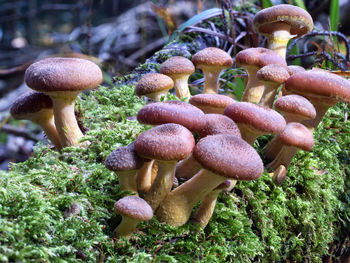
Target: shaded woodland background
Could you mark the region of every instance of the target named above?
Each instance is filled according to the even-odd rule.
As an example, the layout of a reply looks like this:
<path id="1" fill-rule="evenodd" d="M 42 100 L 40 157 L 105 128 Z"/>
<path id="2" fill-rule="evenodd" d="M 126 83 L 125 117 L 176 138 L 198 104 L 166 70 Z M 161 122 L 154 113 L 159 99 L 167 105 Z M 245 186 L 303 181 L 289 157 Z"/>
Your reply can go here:
<path id="1" fill-rule="evenodd" d="M 31 155 L 33 145 L 38 141 L 43 140 L 43 135 L 38 127 L 25 121 L 15 121 L 10 118 L 8 111 L 13 101 L 28 89 L 23 82 L 24 71 L 33 62 L 47 56 L 70 56 L 90 58 L 101 66 L 105 73 L 105 83 L 112 83 L 112 77 L 127 73 L 137 66 L 167 43 L 169 37 L 174 30 L 185 21 L 204 10 L 219 6 L 228 1 L 233 7 L 238 4 L 248 8 L 259 10 L 261 1 L 209 0 L 159 0 L 147 1 L 125 0 L 80 0 L 76 1 L 60 0 L 1 0 L 0 5 L 0 170 L 8 169 L 8 163 L 23 161 Z M 330 1 L 324 0 L 309 0 L 304 3 L 315 20 L 315 27 L 319 30 L 329 30 L 329 9 Z M 341 0 L 340 5 L 340 32 L 350 36 L 350 6 L 349 1 Z M 275 4 L 282 3 L 293 3 L 293 1 L 271 1 Z"/>

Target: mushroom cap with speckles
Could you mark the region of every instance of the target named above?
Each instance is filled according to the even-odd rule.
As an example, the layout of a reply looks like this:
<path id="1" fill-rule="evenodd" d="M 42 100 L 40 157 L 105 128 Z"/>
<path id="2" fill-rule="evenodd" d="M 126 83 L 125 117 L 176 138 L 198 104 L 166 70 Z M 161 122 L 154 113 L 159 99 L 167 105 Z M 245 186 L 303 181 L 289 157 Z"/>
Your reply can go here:
<path id="1" fill-rule="evenodd" d="M 307 128 L 303 125 L 299 123 L 293 122 L 289 123 L 288 123 L 286 127 L 283 131 L 283 132 L 278 135 L 279 138 L 285 145 L 292 146 L 302 149 L 306 151 L 310 151 L 312 148 L 314 144 L 314 140 L 312 132 L 310 132 L 308 128 Z"/>
<path id="2" fill-rule="evenodd" d="M 312 31 L 313 27 L 313 20 L 311 16 L 308 12 L 301 8 L 296 6 L 285 4 L 280 4 L 262 10 L 257 13 L 254 17 L 253 21 L 255 30 L 259 33 L 265 35 L 269 35 L 273 33 L 275 29 L 274 23 L 285 23 L 290 25 L 290 34 L 293 35 L 301 36 Z"/>
<path id="3" fill-rule="evenodd" d="M 266 83 L 274 83 L 278 85 L 279 85 L 285 82 L 290 76 L 286 68 L 279 66 L 281 65 L 274 64 L 270 64 L 263 67 L 259 70 L 257 72 L 256 76 L 259 81 Z"/>
<path id="4" fill-rule="evenodd" d="M 315 70 L 309 70 L 311 71 L 300 72 L 293 75 L 285 82 L 285 89 L 289 92 L 294 92 L 300 94 L 309 98 L 318 99 L 322 99 L 324 98 L 330 101 L 341 101 L 349 103 L 350 101 L 350 81 L 342 77 L 325 71 Z"/>
<path id="5" fill-rule="evenodd" d="M 306 71 L 303 67 L 296 65 L 289 65 L 288 67 L 287 65 L 287 70 L 290 76 L 291 76 L 299 72 L 303 72 Z"/>
<path id="6" fill-rule="evenodd" d="M 134 148 L 134 142 L 128 146 L 124 147 L 120 147 L 110 153 L 110 154 L 105 161 L 105 166 L 110 170 L 118 172 L 124 171 L 128 171 L 137 170 L 141 168 L 144 162 L 144 159 L 137 155 Z"/>
<path id="7" fill-rule="evenodd" d="M 114 205 L 114 211 L 119 214 L 130 218 L 142 221 L 147 221 L 153 218 L 153 211 L 152 209 L 146 201 L 141 198 L 137 196 L 126 196 L 117 201 Z"/>
<path id="8" fill-rule="evenodd" d="M 53 109 L 53 104 L 51 98 L 47 95 L 43 93 L 34 91 L 30 91 L 26 93 L 17 98 L 12 105 L 10 109 L 10 113 L 14 118 L 18 120 L 25 119 L 30 115 L 34 114 L 42 110 L 43 109 Z"/>
<path id="9" fill-rule="evenodd" d="M 174 84 L 173 80 L 169 77 L 163 74 L 157 73 L 149 73 L 142 77 L 138 82 L 135 88 L 135 91 L 136 95 L 140 96 L 158 92 L 169 90 L 173 88 Z"/>
<path id="10" fill-rule="evenodd" d="M 169 123 L 176 123 L 181 125 L 192 131 L 198 131 L 205 125 L 204 114 L 201 110 L 194 106 L 190 104 L 180 101 L 166 101 L 164 102 L 160 102 L 149 104 L 140 109 L 137 115 L 137 119 L 141 124 L 157 125 Z"/>
<path id="11" fill-rule="evenodd" d="M 221 49 L 214 47 L 209 47 L 203 49 L 198 52 L 192 57 L 192 61 L 196 67 L 201 69 L 204 67 L 211 67 L 216 68 L 214 67 L 225 69 L 223 68 L 228 68 L 232 66 L 232 59 L 230 55 L 228 53 Z"/>
<path id="12" fill-rule="evenodd" d="M 206 125 L 198 132 L 201 137 L 205 137 L 210 135 L 223 134 L 228 134 L 233 135 L 241 138 L 241 134 L 239 129 L 235 122 L 228 117 L 224 115 L 220 114 L 206 114 L 205 117 L 206 121 Z"/>
<path id="13" fill-rule="evenodd" d="M 54 58 L 47 58 L 34 63 L 28 67 L 25 73 L 25 83 L 31 88 L 35 90 L 44 92 L 67 91 L 80 91 L 94 88 L 101 84 L 103 79 L 101 70 L 96 64 L 88 60 L 76 58 L 64 58 L 56 57 Z"/>
<path id="14" fill-rule="evenodd" d="M 282 115 L 272 109 L 255 104 L 247 102 L 237 102 L 230 105 L 225 109 L 224 115 L 228 116 L 240 126 L 241 125 L 255 133 L 264 134 L 277 134 L 283 131 L 286 125 L 285 120 Z"/>
<path id="15" fill-rule="evenodd" d="M 235 102 L 235 100 L 229 96 L 217 94 L 198 94 L 196 95 L 191 97 L 189 101 L 189 103 L 201 109 L 201 107 L 212 107 L 224 110 L 227 106 Z"/>
<path id="16" fill-rule="evenodd" d="M 291 114 L 303 117 L 305 117 L 305 119 L 314 119 L 316 116 L 316 111 L 313 105 L 305 98 L 301 96 L 292 94 L 294 95 L 288 95 L 278 98 L 275 103 L 274 106 L 277 111 L 284 113 Z"/>
<path id="17" fill-rule="evenodd" d="M 161 64 L 160 69 L 160 73 L 163 74 L 170 76 L 183 75 L 190 75 L 195 72 L 195 68 L 192 62 L 188 59 L 184 57 L 180 56 L 175 56 L 168 59 Z"/>
<path id="18" fill-rule="evenodd" d="M 261 68 L 267 65 L 272 64 L 276 64 L 285 67 L 287 67 L 286 61 L 279 55 L 277 54 L 273 51 L 269 49 L 259 47 L 257 48 L 249 48 L 241 51 L 236 54 L 235 59 L 235 63 L 237 66 L 244 67 L 248 67 L 252 66 L 257 68 Z"/>
<path id="19" fill-rule="evenodd" d="M 186 128 L 178 124 L 169 123 L 154 127 L 151 129 L 146 131 L 139 135 L 135 141 L 135 150 L 137 154 L 145 158 L 153 159 L 161 161 L 175 161 L 184 159 L 188 157 L 192 152 L 193 148 L 195 144 L 194 138 L 191 132 Z"/>
<path id="20" fill-rule="evenodd" d="M 208 136 L 200 140 L 195 147 L 193 153 L 194 158 L 206 169 L 221 176 L 223 176 L 231 179 L 242 180 L 253 180 L 259 178 L 262 174 L 264 170 L 262 161 L 259 155 L 252 146 L 240 138 L 232 135 L 221 134 L 221 135 Z"/>

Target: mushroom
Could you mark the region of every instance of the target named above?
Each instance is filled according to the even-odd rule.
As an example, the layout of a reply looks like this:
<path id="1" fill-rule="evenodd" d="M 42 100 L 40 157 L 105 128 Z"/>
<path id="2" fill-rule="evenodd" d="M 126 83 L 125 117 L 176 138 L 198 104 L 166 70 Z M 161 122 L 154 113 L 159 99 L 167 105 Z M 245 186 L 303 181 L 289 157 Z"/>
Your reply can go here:
<path id="1" fill-rule="evenodd" d="M 313 134 L 303 125 L 299 123 L 289 122 L 283 132 L 278 135 L 279 140 L 284 144 L 281 150 L 273 161 L 267 165 L 268 169 L 276 170 L 280 165 L 284 165 L 287 170 L 290 164 L 290 163 L 298 149 L 302 149 L 306 151 L 310 151 L 314 144 Z"/>
<path id="2" fill-rule="evenodd" d="M 114 211 L 122 216 L 122 220 L 121 222 L 114 231 L 114 235 L 117 237 L 127 237 L 131 235 L 135 231 L 137 224 L 143 221 L 147 221 L 152 219 L 153 215 L 152 209 L 145 200 L 137 196 L 127 196 L 117 201 L 114 205 Z"/>
<path id="3" fill-rule="evenodd" d="M 268 48 L 274 51 L 285 59 L 287 43 L 294 37 L 299 37 L 310 32 L 313 28 L 313 22 L 312 18 L 308 12 L 301 8 L 296 6 L 285 4 L 280 4 L 261 10 L 255 15 L 253 20 L 255 31 L 267 37 Z"/>
<path id="4" fill-rule="evenodd" d="M 219 114 L 206 114 L 205 117 L 206 124 L 202 129 L 197 132 L 202 138 L 210 135 L 223 134 L 228 134 L 236 136 L 241 138 L 241 134 L 239 129 L 235 122 L 226 116 Z M 201 166 L 194 158 L 191 154 L 188 158 L 181 161 L 177 164 L 176 169 L 175 175 L 177 178 L 190 179 L 194 175 L 201 169 Z"/>
<path id="5" fill-rule="evenodd" d="M 204 113 L 209 114 L 214 113 L 219 114 L 223 114 L 224 111 L 227 106 L 235 102 L 235 100 L 229 96 L 216 94 L 197 94 L 199 95 L 192 96 L 189 101 L 189 103 L 202 110 Z"/>
<path id="6" fill-rule="evenodd" d="M 293 75 L 286 81 L 284 87 L 286 91 L 299 94 L 307 98 L 312 103 L 316 110 L 316 117 L 312 120 L 306 120 L 302 123 L 312 131 L 316 129 L 329 107 L 334 106 L 339 101 L 350 103 L 350 82 L 346 79 L 342 77 L 323 70 L 309 70 L 311 71 L 300 72 Z"/>
<path id="7" fill-rule="evenodd" d="M 78 125 L 74 112 L 74 106 L 77 95 L 84 90 L 95 88 L 102 82 L 102 73 L 99 67 L 91 61 L 75 58 L 47 58 L 34 63 L 28 67 L 25 73 L 25 83 L 31 88 L 49 95 L 53 102 L 53 106 L 55 123 L 62 147 L 77 145 L 79 140 L 83 135 Z"/>
<path id="8" fill-rule="evenodd" d="M 144 198 L 150 205 L 154 212 L 160 203 L 170 191 L 173 184 L 175 172 L 175 167 L 177 162 L 189 156 L 192 152 L 195 142 L 192 133 L 184 127 L 178 124 L 169 123 L 158 126 L 146 131 L 137 137 L 135 141 L 135 150 L 137 154 L 145 158 L 157 160 L 158 166 L 158 173 L 156 178 L 150 189 L 146 194 Z"/>
<path id="9" fill-rule="evenodd" d="M 280 165 L 274 172 L 268 174 L 272 177 L 272 178 L 275 184 L 277 185 L 281 185 L 286 179 L 287 170 L 285 166 L 284 165 Z"/>
<path id="10" fill-rule="evenodd" d="M 205 81 L 203 93 L 218 93 L 218 86 L 219 78 L 221 71 L 232 66 L 232 59 L 230 55 L 225 51 L 215 47 L 208 47 L 198 52 L 192 57 L 192 61 L 196 67 L 202 70 L 205 77 Z"/>
<path id="11" fill-rule="evenodd" d="M 188 59 L 184 57 L 180 56 L 175 56 L 168 59 L 160 65 L 160 73 L 169 76 L 174 81 L 174 85 L 176 96 L 181 99 L 186 99 L 187 102 L 191 96 L 188 86 L 188 77 L 195 72 L 195 68 L 192 62 Z"/>
<path id="12" fill-rule="evenodd" d="M 232 189 L 236 183 L 236 180 L 231 180 L 227 179 L 221 184 L 203 198 L 198 209 L 192 219 L 195 224 L 197 224 L 203 229 L 206 227 L 213 214 L 217 200 L 218 196 L 221 192 L 228 192 L 230 188 Z"/>
<path id="13" fill-rule="evenodd" d="M 287 70 L 290 76 L 295 74 L 299 72 L 303 72 L 306 71 L 303 67 L 296 65 L 288 65 L 287 68 Z"/>
<path id="14" fill-rule="evenodd" d="M 305 120 L 312 119 L 316 118 L 316 111 L 313 105 L 305 98 L 301 96 L 297 95 L 286 95 L 276 100 L 274 107 L 278 111 L 283 115 L 287 123 L 292 122 L 298 122 L 300 123 Z M 276 157 L 278 153 L 281 149 L 283 145 L 276 135 L 265 147 L 264 152 L 265 160 L 272 161 Z"/>
<path id="15" fill-rule="evenodd" d="M 258 71 L 257 72 L 256 76 L 258 80 L 264 84 L 264 90 L 263 94 L 259 103 L 259 105 L 267 107 L 272 108 L 274 100 L 276 96 L 277 91 L 281 84 L 283 84 L 289 77 L 290 76 L 286 68 L 279 66 L 281 65 L 274 64 L 270 64 L 266 66 L 265 66 Z"/>
<path id="16" fill-rule="evenodd" d="M 257 137 L 266 134 L 277 134 L 283 131 L 285 127 L 286 123 L 283 117 L 277 112 L 269 108 L 247 102 L 237 102 L 228 106 L 225 110 L 224 114 L 233 120 L 237 124 L 240 129 L 243 139 L 252 145 Z"/>
<path id="17" fill-rule="evenodd" d="M 162 96 L 166 97 L 168 92 L 172 87 L 173 89 L 174 84 L 173 80 L 169 77 L 163 74 L 157 73 L 149 73 L 142 77 L 138 82 L 135 88 L 135 94 L 140 97 L 145 96 L 151 99 L 156 101 L 160 101 Z"/>
<path id="18" fill-rule="evenodd" d="M 245 101 L 253 103 L 259 103 L 264 91 L 264 85 L 257 79 L 256 74 L 258 70 L 267 65 L 272 64 L 276 64 L 283 67 L 287 67 L 286 61 L 274 52 L 268 49 L 264 48 L 251 48 L 240 51 L 235 57 L 235 64 L 240 67 L 244 68 L 248 74 L 248 81 L 246 87 L 242 96 L 242 101 Z"/>
<path id="19" fill-rule="evenodd" d="M 118 175 L 119 179 L 120 189 L 129 191 L 138 196 L 137 185 L 137 173 L 139 169 L 143 166 L 144 162 L 143 158 L 139 157 L 136 153 L 134 149 L 134 143 L 132 143 L 128 146 L 124 147 L 120 147 L 113 151 L 107 158 L 104 163 L 107 169 L 114 171 Z"/>
<path id="20" fill-rule="evenodd" d="M 219 185 L 224 182 L 227 178 L 237 180 L 253 180 L 259 178 L 263 172 L 263 164 L 257 152 L 247 143 L 238 137 L 231 135 L 222 134 L 204 137 L 200 140 L 195 147 L 193 153 L 194 157 L 204 168 L 193 177 L 172 191 L 165 198 L 156 212 L 156 215 L 159 221 L 167 223 L 173 226 L 180 226 L 186 223 L 190 216 L 192 210 L 196 203 L 197 203 Z"/>
<path id="21" fill-rule="evenodd" d="M 17 98 L 12 105 L 10 109 L 10 113 L 15 119 L 20 120 L 29 120 L 39 125 L 49 139 L 54 145 L 57 150 L 61 150 L 62 147 L 59 138 L 54 122 L 53 104 L 51 98 L 43 93 L 34 91 L 30 91 Z"/>

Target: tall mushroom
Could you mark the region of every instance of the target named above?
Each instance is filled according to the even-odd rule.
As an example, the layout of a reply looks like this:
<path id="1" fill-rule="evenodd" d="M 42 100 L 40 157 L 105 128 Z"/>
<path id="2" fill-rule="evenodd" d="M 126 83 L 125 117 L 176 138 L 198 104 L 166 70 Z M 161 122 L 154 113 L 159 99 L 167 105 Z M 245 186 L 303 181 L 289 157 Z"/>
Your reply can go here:
<path id="1" fill-rule="evenodd" d="M 195 68 L 192 62 L 188 59 L 184 57 L 180 56 L 175 56 L 168 59 L 160 65 L 160 73 L 169 76 L 174 81 L 174 85 L 176 96 L 181 99 L 186 98 L 187 102 L 191 96 L 188 86 L 188 80 L 191 74 L 195 73 Z"/>
<path id="2" fill-rule="evenodd" d="M 221 71 L 232 66 L 232 59 L 230 55 L 225 51 L 215 47 L 208 47 L 198 52 L 192 57 L 192 61 L 196 67 L 202 70 L 205 77 L 205 81 L 203 93 L 218 93 L 218 88 L 219 90 L 218 84 Z"/>
<path id="3" fill-rule="evenodd" d="M 311 16 L 308 12 L 301 8 L 296 6 L 285 4 L 279 4 L 259 11 L 254 17 L 253 21 L 255 30 L 259 33 L 267 37 L 268 48 L 274 51 L 285 59 L 287 43 L 294 37 L 299 37 L 310 32 L 313 28 L 313 21 Z"/>
<path id="4" fill-rule="evenodd" d="M 74 112 L 74 108 L 75 100 L 79 93 L 85 90 L 97 87 L 102 81 L 102 73 L 99 67 L 91 61 L 75 58 L 48 58 L 39 61 L 29 66 L 25 73 L 25 81 L 28 86 L 33 89 L 44 93 L 50 96 L 53 102 L 53 106 L 56 129 L 59 135 L 62 147 L 68 146 L 77 145 L 79 140 L 83 135 L 78 125 Z"/>
<path id="5" fill-rule="evenodd" d="M 39 92 L 32 91 L 24 94 L 16 99 L 10 109 L 10 112 L 13 117 L 18 120 L 29 120 L 35 123 L 40 126 L 46 135 L 49 139 L 54 145 L 57 150 L 61 150 L 62 147 L 59 138 L 54 122 L 53 104 L 51 98 L 43 93 Z"/>

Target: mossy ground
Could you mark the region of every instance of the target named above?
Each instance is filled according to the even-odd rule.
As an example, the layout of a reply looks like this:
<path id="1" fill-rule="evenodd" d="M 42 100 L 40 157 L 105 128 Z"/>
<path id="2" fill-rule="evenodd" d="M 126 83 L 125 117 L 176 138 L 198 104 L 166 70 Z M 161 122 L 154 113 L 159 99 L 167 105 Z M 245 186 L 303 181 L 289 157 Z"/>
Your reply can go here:
<path id="1" fill-rule="evenodd" d="M 347 110 L 342 104 L 333 107 L 315 134 L 316 144 L 311 153 L 299 152 L 294 160 L 285 183 L 280 186 L 275 186 L 266 172 L 259 180 L 251 182 L 239 182 L 232 193 L 220 196 L 213 218 L 204 231 L 189 223 L 178 229 L 158 223 L 156 219 L 139 225 L 138 231 L 131 240 L 112 239 L 112 231 L 121 219 L 113 211 L 113 203 L 127 193 L 120 192 L 117 175 L 103 167 L 103 162 L 110 152 L 116 148 L 130 143 L 139 134 L 147 128 L 131 118 L 145 102 L 134 96 L 133 86 L 122 86 L 102 87 L 79 100 L 78 107 L 82 110 L 84 124 L 89 130 L 84 138 L 92 143 L 86 148 L 74 147 L 67 148 L 60 154 L 41 144 L 36 146 L 32 157 L 24 163 L 13 164 L 9 172 L 1 172 L 0 177 L 0 262 L 173 262 L 282 262 L 289 259 L 298 262 L 320 262 L 323 255 L 327 254 L 329 244 L 335 240 L 346 239 L 350 232 L 350 122 L 344 122 L 344 115 Z M 64 212 L 74 203 L 82 206 L 79 214 L 67 217 Z"/>

